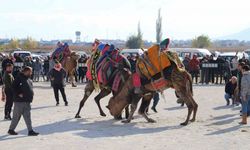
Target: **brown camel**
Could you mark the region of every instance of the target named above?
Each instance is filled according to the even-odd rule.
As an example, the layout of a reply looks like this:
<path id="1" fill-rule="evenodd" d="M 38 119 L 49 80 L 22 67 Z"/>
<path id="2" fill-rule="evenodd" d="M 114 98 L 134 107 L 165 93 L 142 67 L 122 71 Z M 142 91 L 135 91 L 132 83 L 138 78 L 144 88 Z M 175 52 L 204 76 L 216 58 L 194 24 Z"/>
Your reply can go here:
<path id="1" fill-rule="evenodd" d="M 100 100 L 105 97 L 111 93 L 114 95 L 116 95 L 122 89 L 123 85 L 127 80 L 131 73 L 130 71 L 131 67 L 126 57 L 122 56 L 121 56 L 123 59 L 124 60 L 120 62 L 115 65 L 113 69 L 114 69 L 112 74 L 108 80 L 109 81 L 107 85 L 99 84 L 100 90 L 101 90 L 98 95 L 94 98 L 99 110 L 101 116 L 106 116 L 106 115 L 103 111 L 100 104 Z M 85 92 L 84 96 L 81 101 L 79 105 L 79 108 L 77 113 L 75 116 L 75 118 L 81 118 L 80 113 L 85 103 L 89 97 L 95 89 L 95 85 L 96 81 L 92 80 L 89 80 L 85 88 Z M 116 75 L 122 76 L 121 77 L 122 81 L 121 82 L 119 85 L 118 90 L 116 91 L 113 90 L 112 87 L 114 80 L 114 79 Z M 115 117 L 114 115 L 115 119 L 121 119 L 121 115 L 120 114 L 116 116 Z M 128 108 L 126 108 L 126 118 L 128 118 Z M 114 62 L 116 61 L 112 60 L 110 61 Z M 110 58 L 111 60 L 111 57 Z"/>
<path id="2" fill-rule="evenodd" d="M 65 58 L 64 62 L 62 63 L 63 67 L 67 73 L 69 77 L 69 80 L 72 85 L 72 87 L 76 87 L 77 86 L 74 79 L 74 75 L 77 67 L 79 56 L 76 52 L 71 52 L 70 57 Z"/>
<path id="3" fill-rule="evenodd" d="M 125 123 L 129 123 L 133 117 L 133 115 L 136 110 L 139 101 L 142 97 L 142 103 L 139 110 L 139 114 L 140 114 L 149 122 L 154 122 L 156 121 L 152 119 L 147 117 L 146 111 L 154 94 L 156 91 L 155 86 L 152 85 L 152 82 L 146 82 L 144 85 L 142 82 L 142 86 L 141 88 L 143 92 L 142 94 L 135 94 L 134 92 L 133 79 L 131 76 L 124 85 L 121 91 L 115 96 L 111 98 L 107 107 L 110 111 L 111 115 L 115 116 L 119 115 L 124 108 L 130 104 L 131 104 L 131 110 L 129 116 L 127 120 L 123 121 Z M 196 118 L 196 115 L 198 107 L 197 103 L 194 101 L 193 97 L 192 80 L 190 74 L 186 71 L 184 70 L 180 70 L 177 66 L 177 65 L 176 61 L 171 61 L 171 66 L 162 70 L 158 75 L 160 75 L 162 80 L 163 78 L 166 82 L 166 84 L 160 90 L 164 90 L 168 88 L 174 88 L 178 96 L 184 101 L 188 108 L 188 114 L 186 119 L 185 122 L 181 123 L 181 125 L 187 125 L 189 121 L 194 122 Z M 192 112 L 193 112 L 193 117 L 190 121 L 190 117 Z M 136 67 L 139 71 L 138 66 L 138 62 Z M 141 74 L 141 78 L 143 79 L 144 78 Z M 167 77 L 168 75 L 168 79 L 164 79 Z M 168 70 L 171 69 L 170 71 Z"/>

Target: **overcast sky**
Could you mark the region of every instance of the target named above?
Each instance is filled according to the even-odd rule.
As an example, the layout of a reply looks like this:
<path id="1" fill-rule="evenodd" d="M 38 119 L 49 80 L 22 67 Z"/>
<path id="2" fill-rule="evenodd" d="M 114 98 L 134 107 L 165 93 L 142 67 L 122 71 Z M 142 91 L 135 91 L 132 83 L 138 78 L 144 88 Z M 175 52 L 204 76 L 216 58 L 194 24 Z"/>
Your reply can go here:
<path id="1" fill-rule="evenodd" d="M 245 29 L 250 27 L 250 0 L 0 0 L 0 38 L 12 38 L 10 37 L 22 38 L 30 36 L 38 40 L 42 39 L 75 39 L 74 31 L 78 30 L 82 32 L 82 40 L 93 41 L 94 38 L 107 39 L 126 39 L 130 35 L 137 32 L 137 24 L 140 21 L 144 39 L 151 41 L 155 41 L 155 23 L 158 11 L 160 7 L 163 19 L 163 37 L 170 37 L 173 39 L 190 39 L 201 34 L 206 34 L 213 38 L 228 35 Z"/>

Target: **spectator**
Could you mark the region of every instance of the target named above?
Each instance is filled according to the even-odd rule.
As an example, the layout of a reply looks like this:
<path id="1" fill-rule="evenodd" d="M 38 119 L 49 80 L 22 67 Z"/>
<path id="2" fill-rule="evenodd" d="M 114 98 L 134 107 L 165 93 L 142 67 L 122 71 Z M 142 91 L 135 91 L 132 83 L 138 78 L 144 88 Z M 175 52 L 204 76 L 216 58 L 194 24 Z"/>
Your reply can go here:
<path id="1" fill-rule="evenodd" d="M 215 70 L 217 69 L 213 68 L 209 68 L 209 82 L 210 80 L 213 84 L 214 83 L 215 75 Z M 209 61 L 208 62 L 212 64 L 215 64 L 216 62 L 214 59 L 214 58 L 212 54 L 209 58 Z"/>
<path id="2" fill-rule="evenodd" d="M 79 82 L 82 82 L 83 84 L 83 80 L 85 77 L 84 71 L 85 63 L 85 58 L 86 57 L 82 56 L 81 57 L 78 61 L 78 70 L 79 78 Z"/>
<path id="3" fill-rule="evenodd" d="M 4 87 L 3 85 L 4 95 L 6 95 L 5 110 L 5 115 L 4 119 L 9 120 L 11 120 L 11 111 L 13 104 L 13 93 L 11 87 L 14 80 L 14 78 L 12 74 L 13 66 L 12 64 L 7 64 L 5 69 L 6 69 L 3 77 L 3 81 Z M 4 97 L 2 98 L 3 102 L 5 100 Z"/>
<path id="4" fill-rule="evenodd" d="M 22 68 L 24 64 L 24 60 L 18 55 L 20 54 L 15 53 L 14 56 L 15 61 L 14 62 L 13 75 L 15 79 L 16 77 L 19 73 L 20 73 Z"/>
<path id="5" fill-rule="evenodd" d="M 229 99 L 233 99 L 234 97 L 233 98 L 235 90 L 237 86 L 237 77 L 233 76 L 227 84 L 226 82 L 225 91 L 225 100 L 227 101 L 227 105 L 230 105 L 230 103 Z M 231 103 L 234 104 L 234 102 Z"/>
<path id="6" fill-rule="evenodd" d="M 7 66 L 7 64 L 12 64 L 13 66 L 14 62 L 13 64 L 13 60 L 11 56 L 11 54 L 9 57 L 5 58 L 2 62 L 2 74 L 3 76 Z"/>
<path id="7" fill-rule="evenodd" d="M 217 67 L 215 71 L 216 73 L 216 83 L 217 85 L 219 80 L 220 80 L 220 84 L 222 84 L 223 77 L 225 68 L 224 65 L 225 67 L 225 60 L 223 59 L 224 58 L 218 57 L 215 62 L 217 65 L 218 63 L 218 69 Z"/>
<path id="8" fill-rule="evenodd" d="M 59 89 L 61 93 L 64 101 L 65 102 L 65 106 L 68 106 L 68 102 L 66 98 L 65 90 L 64 88 L 65 84 L 64 80 L 65 81 L 66 74 L 65 70 L 64 70 L 59 62 L 56 62 L 55 67 L 49 72 L 49 76 L 51 80 L 53 89 L 54 90 L 54 94 L 56 101 L 56 106 L 60 105 L 59 104 Z"/>
<path id="9" fill-rule="evenodd" d="M 244 65 L 245 67 L 245 64 L 246 63 L 242 62 L 238 64 L 237 78 L 238 80 L 238 94 L 236 100 L 237 106 L 240 102 L 241 104 L 241 95 L 240 97 L 241 89 L 241 84 L 242 74 L 243 70 L 242 69 Z"/>
<path id="10" fill-rule="evenodd" d="M 182 63 L 184 64 L 186 70 L 189 72 L 189 67 L 190 59 L 189 55 L 185 55 L 185 57 Z"/>
<path id="11" fill-rule="evenodd" d="M 193 55 L 193 58 L 190 60 L 189 65 L 190 72 L 192 76 L 192 81 L 195 77 L 196 85 L 198 82 L 198 76 L 200 68 L 200 66 L 199 68 L 200 63 L 196 55 Z"/>
<path id="12" fill-rule="evenodd" d="M 30 103 L 32 103 L 33 99 L 34 92 L 33 91 L 33 86 L 32 81 L 30 78 L 32 74 L 32 68 L 30 67 L 24 67 L 23 71 L 17 75 L 17 76 L 13 82 L 12 87 L 14 95 L 14 103 L 13 118 L 9 129 L 8 134 L 12 135 L 16 135 L 19 134 L 15 132 L 15 128 L 16 128 L 21 117 L 22 115 L 24 119 L 29 132 L 28 131 L 28 136 L 37 136 L 39 133 L 34 132 L 32 127 L 31 116 L 31 107 Z"/>
<path id="13" fill-rule="evenodd" d="M 48 74 L 50 65 L 49 58 L 50 57 L 46 57 L 44 61 L 43 67 L 44 73 L 44 74 L 46 77 L 46 81 L 49 81 Z"/>
<path id="14" fill-rule="evenodd" d="M 151 107 L 151 111 L 152 109 L 156 114 L 157 112 L 156 107 L 160 99 L 159 94 L 158 92 L 154 94 L 153 101 L 153 106 Z"/>
<path id="15" fill-rule="evenodd" d="M 246 65 L 242 67 L 242 73 L 243 75 L 241 81 L 241 89 L 242 105 L 242 122 L 241 120 L 240 124 L 247 124 L 247 117 L 250 113 L 250 71 L 249 71 L 250 69 L 248 65 Z"/>
<path id="16" fill-rule="evenodd" d="M 37 58 L 35 63 L 33 65 L 34 72 L 34 76 L 33 81 L 35 82 L 39 82 L 40 72 L 41 74 L 42 69 L 42 65 L 39 59 L 40 58 Z"/>
<path id="17" fill-rule="evenodd" d="M 208 69 L 203 67 L 202 65 L 208 63 L 208 60 L 209 56 L 204 57 L 202 58 L 200 63 L 201 73 L 200 77 L 201 77 L 200 83 L 201 81 L 202 85 L 205 81 L 208 85 L 209 80 L 208 82 L 208 73 L 209 75 Z"/>
<path id="18" fill-rule="evenodd" d="M 231 72 L 232 76 L 237 76 L 237 72 L 238 62 L 238 56 L 235 56 L 231 61 Z M 236 55 L 237 55 L 237 54 L 236 53 Z"/>

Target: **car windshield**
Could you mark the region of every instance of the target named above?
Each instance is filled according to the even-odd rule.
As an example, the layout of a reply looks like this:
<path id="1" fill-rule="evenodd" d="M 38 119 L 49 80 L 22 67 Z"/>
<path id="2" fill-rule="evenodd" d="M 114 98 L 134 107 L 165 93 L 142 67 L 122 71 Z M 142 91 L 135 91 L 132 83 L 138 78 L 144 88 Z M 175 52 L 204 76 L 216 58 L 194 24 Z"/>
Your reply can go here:
<path id="1" fill-rule="evenodd" d="M 26 57 L 31 55 L 28 53 L 18 53 L 18 54 L 21 58 L 25 58 Z"/>

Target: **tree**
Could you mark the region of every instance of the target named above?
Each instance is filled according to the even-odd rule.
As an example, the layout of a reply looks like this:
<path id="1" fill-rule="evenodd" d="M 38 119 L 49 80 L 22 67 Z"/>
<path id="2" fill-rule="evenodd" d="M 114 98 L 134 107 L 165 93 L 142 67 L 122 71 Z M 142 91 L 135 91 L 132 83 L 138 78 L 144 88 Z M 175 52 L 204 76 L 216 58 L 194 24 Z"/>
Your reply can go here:
<path id="1" fill-rule="evenodd" d="M 156 21 L 156 42 L 159 43 L 162 41 L 162 20 L 161 13 L 161 9 L 159 9 L 158 12 L 158 17 Z"/>
<path id="2" fill-rule="evenodd" d="M 32 38 L 31 37 L 27 37 L 26 41 L 25 39 L 24 42 L 22 44 L 22 48 L 24 49 L 28 49 L 28 50 L 32 49 L 36 49 L 38 45 L 38 42 L 36 41 Z"/>
<path id="3" fill-rule="evenodd" d="M 209 37 L 205 35 L 201 35 L 192 40 L 192 47 L 199 48 L 205 48 L 210 47 L 211 43 L 211 41 Z"/>
<path id="4" fill-rule="evenodd" d="M 15 49 L 19 48 L 19 40 L 14 38 L 12 38 L 7 46 L 8 49 Z"/>
<path id="5" fill-rule="evenodd" d="M 129 48 L 134 49 L 141 48 L 143 46 L 143 42 L 142 38 L 143 34 L 142 34 L 140 26 L 140 21 L 138 24 L 138 28 L 137 33 L 138 31 L 137 35 L 132 35 L 129 37 L 128 38 L 128 39 L 126 43 L 126 47 Z"/>

